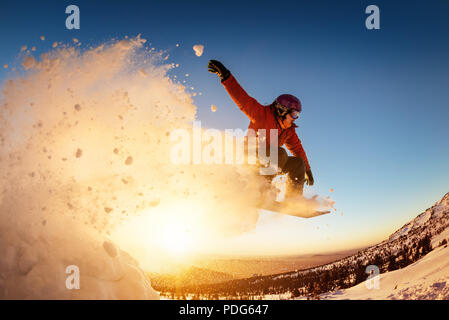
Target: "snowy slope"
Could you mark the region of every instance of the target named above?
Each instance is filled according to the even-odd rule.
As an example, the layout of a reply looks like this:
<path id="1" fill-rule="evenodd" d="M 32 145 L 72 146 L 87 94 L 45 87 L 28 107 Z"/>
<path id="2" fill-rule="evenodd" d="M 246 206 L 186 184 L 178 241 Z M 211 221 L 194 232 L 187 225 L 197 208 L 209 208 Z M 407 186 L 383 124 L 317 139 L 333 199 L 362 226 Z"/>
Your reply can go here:
<path id="1" fill-rule="evenodd" d="M 372 285 L 370 290 L 365 281 L 351 288 L 321 295 L 321 299 L 329 299 L 333 300 L 340 299 L 429 299 L 433 300 L 438 299 L 449 299 L 449 248 L 447 246 L 437 248 L 421 259 L 405 268 L 380 275 L 379 282 L 379 289 L 375 289 Z"/>
<path id="2" fill-rule="evenodd" d="M 392 252 L 403 246 L 409 246 L 414 240 L 427 233 L 431 235 L 431 242 L 434 250 L 416 262 L 402 269 L 384 273 L 379 276 L 380 289 L 368 289 L 367 282 L 363 282 L 351 288 L 321 295 L 325 299 L 449 299 L 449 250 L 448 246 L 438 247 L 442 240 L 449 239 L 449 192 L 441 200 L 391 235 L 389 239 L 374 247 L 368 248 L 367 252 L 381 252 L 382 248 L 389 248 Z"/>

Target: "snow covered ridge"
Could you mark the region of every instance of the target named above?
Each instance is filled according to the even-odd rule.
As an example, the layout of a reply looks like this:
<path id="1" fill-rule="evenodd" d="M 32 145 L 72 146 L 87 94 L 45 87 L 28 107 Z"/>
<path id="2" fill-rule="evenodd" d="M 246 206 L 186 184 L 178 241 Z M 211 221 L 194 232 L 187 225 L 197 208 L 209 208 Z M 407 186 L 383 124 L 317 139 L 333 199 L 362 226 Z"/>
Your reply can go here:
<path id="1" fill-rule="evenodd" d="M 371 264 L 378 266 L 381 274 L 389 274 L 390 271 L 395 272 L 402 272 L 406 270 L 395 271 L 393 270 L 405 268 L 412 263 L 411 267 L 421 262 L 421 258 L 428 252 L 442 243 L 449 241 L 449 192 L 441 200 L 391 235 L 388 240 L 384 241 L 377 245 L 368 248 L 353 255 L 332 263 L 306 270 L 279 275 L 272 278 L 273 280 L 288 277 L 292 279 L 308 276 L 312 273 L 316 273 L 319 279 L 324 280 L 332 275 L 332 271 L 336 270 L 344 276 L 349 274 L 349 277 L 345 280 L 340 279 L 339 284 L 331 289 L 346 288 L 350 287 L 354 284 L 361 283 L 357 286 L 366 288 L 364 280 L 369 276 L 365 273 L 366 266 Z M 323 290 L 321 282 L 317 288 L 307 288 L 311 290 L 302 290 L 303 294 L 316 294 L 327 290 Z M 412 295 L 408 296 L 404 293 L 403 297 L 396 295 L 395 297 L 405 299 L 414 297 Z M 390 296 L 386 295 L 382 299 L 393 298 L 393 295 Z M 433 267 L 440 270 L 442 265 Z M 449 274 L 444 274 L 447 280 L 449 278 Z M 449 253 L 449 250 L 446 250 L 446 257 Z M 437 261 L 445 261 L 443 258 Z M 302 291 L 298 290 L 298 296 Z M 417 294 L 414 298 L 420 298 Z M 449 295 L 445 295 L 447 300 Z"/>
<path id="2" fill-rule="evenodd" d="M 427 227 L 430 225 L 434 225 L 436 228 L 435 222 L 440 218 L 448 213 L 449 209 L 449 193 L 447 193 L 442 199 L 430 208 L 425 211 L 419 215 L 413 220 L 408 223 L 389 237 L 389 241 L 393 241 L 403 236 L 414 233 L 419 230 L 423 227 Z M 436 232 L 436 230 L 433 231 Z"/>

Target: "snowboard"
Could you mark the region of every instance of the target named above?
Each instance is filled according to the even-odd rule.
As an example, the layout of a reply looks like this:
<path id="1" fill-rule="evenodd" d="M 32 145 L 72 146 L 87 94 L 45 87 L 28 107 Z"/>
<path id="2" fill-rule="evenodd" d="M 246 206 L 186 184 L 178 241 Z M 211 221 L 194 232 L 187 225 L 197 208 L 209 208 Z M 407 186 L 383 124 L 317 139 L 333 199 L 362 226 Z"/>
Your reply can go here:
<path id="1" fill-rule="evenodd" d="M 276 212 L 282 214 L 298 217 L 305 218 L 310 218 L 315 217 L 326 214 L 328 214 L 332 211 L 326 210 L 318 210 L 300 206 L 295 205 L 295 203 L 291 201 L 286 201 L 280 202 L 273 200 L 275 201 L 265 201 L 261 206 L 260 204 L 259 209 Z"/>
<path id="2" fill-rule="evenodd" d="M 315 196 L 309 199 L 304 197 L 298 193 L 297 195 L 285 199 L 281 194 L 285 194 L 286 178 L 279 175 L 280 179 L 274 179 L 267 189 L 262 190 L 261 197 L 258 205 L 258 209 L 261 209 L 287 215 L 304 218 L 311 218 L 330 213 L 331 211 L 325 209 L 323 210 L 319 209 L 319 204 Z"/>

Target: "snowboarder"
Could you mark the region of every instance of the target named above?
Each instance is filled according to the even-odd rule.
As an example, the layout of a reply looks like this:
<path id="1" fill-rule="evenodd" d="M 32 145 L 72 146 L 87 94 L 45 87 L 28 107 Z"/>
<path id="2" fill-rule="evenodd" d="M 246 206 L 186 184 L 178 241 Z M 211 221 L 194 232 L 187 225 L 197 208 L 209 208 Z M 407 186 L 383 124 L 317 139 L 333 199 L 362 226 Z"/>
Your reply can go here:
<path id="1" fill-rule="evenodd" d="M 223 85 L 233 100 L 242 111 L 247 115 L 250 120 L 249 129 L 257 130 L 265 129 L 268 133 L 270 129 L 278 129 L 278 166 L 282 171 L 282 173 L 288 173 L 290 180 L 290 186 L 287 190 L 286 198 L 298 194 L 302 195 L 305 181 L 311 187 L 314 183 L 314 179 L 312 173 L 311 168 L 301 142 L 295 130 L 297 126 L 294 122 L 299 116 L 302 109 L 300 100 L 294 96 L 289 94 L 283 94 L 277 97 L 271 105 L 263 106 L 247 94 L 227 68 L 220 62 L 216 60 L 209 60 L 208 67 L 209 72 L 217 74 L 220 78 Z M 285 144 L 294 156 L 288 156 L 287 151 L 281 146 Z M 267 134 L 267 142 L 269 145 L 269 135 Z"/>

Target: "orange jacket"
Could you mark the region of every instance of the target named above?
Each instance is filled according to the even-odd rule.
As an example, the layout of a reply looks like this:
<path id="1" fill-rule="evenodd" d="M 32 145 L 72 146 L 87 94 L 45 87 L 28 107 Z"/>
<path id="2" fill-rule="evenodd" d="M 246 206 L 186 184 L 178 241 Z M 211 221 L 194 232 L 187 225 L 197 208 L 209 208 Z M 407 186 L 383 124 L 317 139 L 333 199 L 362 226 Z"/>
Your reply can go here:
<path id="1" fill-rule="evenodd" d="M 277 120 L 273 110 L 268 106 L 264 106 L 257 102 L 254 98 L 250 97 L 231 74 L 228 79 L 222 82 L 225 88 L 233 100 L 237 105 L 248 117 L 251 121 L 248 128 L 256 131 L 259 129 L 265 129 L 267 133 L 267 141 L 269 144 L 270 129 L 278 129 L 278 146 L 280 147 L 285 144 L 287 148 L 294 156 L 302 158 L 306 165 L 306 170 L 310 169 L 310 165 L 309 163 L 301 142 L 295 130 L 298 125 L 294 124 L 288 129 L 282 129 Z"/>

